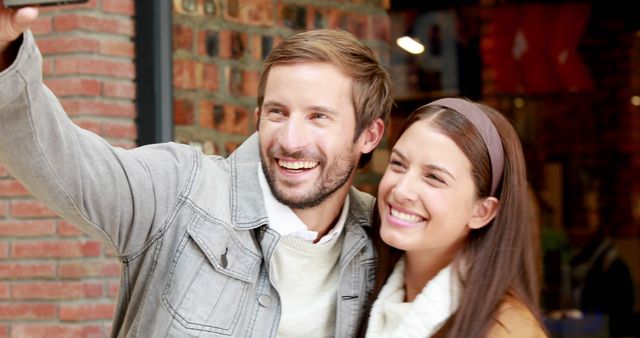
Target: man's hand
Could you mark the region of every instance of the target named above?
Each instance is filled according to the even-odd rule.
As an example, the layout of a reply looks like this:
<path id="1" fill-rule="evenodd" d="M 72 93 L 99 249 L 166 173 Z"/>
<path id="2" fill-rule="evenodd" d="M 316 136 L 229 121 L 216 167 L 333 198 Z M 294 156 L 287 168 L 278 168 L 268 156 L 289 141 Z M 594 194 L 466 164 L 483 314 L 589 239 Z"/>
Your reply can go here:
<path id="1" fill-rule="evenodd" d="M 2 71 L 8 67 L 14 60 L 17 54 L 17 44 L 12 44 L 22 33 L 28 29 L 38 16 L 38 10 L 34 7 L 26 7 L 15 10 L 5 8 L 2 0 L 0 0 L 0 71 Z"/>

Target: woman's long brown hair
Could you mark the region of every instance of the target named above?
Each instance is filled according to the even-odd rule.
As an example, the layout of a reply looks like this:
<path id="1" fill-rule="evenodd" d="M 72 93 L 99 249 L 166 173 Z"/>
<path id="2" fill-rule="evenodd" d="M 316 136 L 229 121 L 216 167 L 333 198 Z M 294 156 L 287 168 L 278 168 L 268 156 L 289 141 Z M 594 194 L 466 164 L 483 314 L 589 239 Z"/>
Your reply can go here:
<path id="1" fill-rule="evenodd" d="M 531 213 L 531 207 L 524 158 L 520 141 L 510 122 L 500 113 L 486 105 L 477 104 L 478 108 L 485 112 L 495 126 L 501 139 L 504 152 L 504 170 L 501 182 L 495 195 L 500 201 L 499 211 L 490 224 L 471 232 L 465 246 L 459 256 L 467 265 L 459 307 L 435 336 L 440 337 L 484 337 L 495 322 L 494 318 L 499 305 L 507 295 L 514 296 L 527 306 L 534 316 L 541 323 L 538 307 L 539 291 L 536 263 L 534 228 Z M 492 174 L 488 151 L 481 137 L 473 125 L 459 113 L 447 108 L 435 106 L 423 106 L 414 111 L 400 131 L 399 136 L 415 122 L 429 118 L 431 126 L 452 139 L 470 160 L 477 197 L 484 198 L 490 195 Z M 380 222 L 376 219 L 373 225 L 373 239 L 379 255 L 373 301 L 391 273 L 402 252 L 383 243 L 379 235 Z M 360 334 L 366 332 L 366 318 Z"/>

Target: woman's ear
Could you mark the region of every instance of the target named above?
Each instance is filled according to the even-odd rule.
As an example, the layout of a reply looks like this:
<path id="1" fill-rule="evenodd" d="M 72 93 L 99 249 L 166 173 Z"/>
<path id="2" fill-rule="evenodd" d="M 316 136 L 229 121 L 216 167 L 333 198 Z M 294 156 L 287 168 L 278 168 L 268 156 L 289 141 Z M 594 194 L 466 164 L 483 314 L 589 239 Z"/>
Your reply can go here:
<path id="1" fill-rule="evenodd" d="M 468 226 L 472 229 L 478 229 L 483 227 L 489 223 L 496 215 L 498 211 L 499 207 L 499 200 L 494 197 L 489 197 L 487 198 L 481 199 L 475 202 L 474 210 L 473 211 Z"/>

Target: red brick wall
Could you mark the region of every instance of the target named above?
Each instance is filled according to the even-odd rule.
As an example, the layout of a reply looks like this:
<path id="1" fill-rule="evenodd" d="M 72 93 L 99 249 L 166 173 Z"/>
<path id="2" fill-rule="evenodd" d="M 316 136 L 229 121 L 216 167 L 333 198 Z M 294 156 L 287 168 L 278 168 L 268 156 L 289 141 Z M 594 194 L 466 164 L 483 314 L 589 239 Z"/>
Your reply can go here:
<path id="1" fill-rule="evenodd" d="M 285 37 L 299 31 L 317 28 L 344 29 L 351 32 L 376 51 L 384 63 L 388 65 L 390 36 L 389 18 L 387 13 L 388 1 L 383 0 L 363 1 L 356 0 L 318 3 L 301 0 L 283 2 L 268 0 L 174 0 L 173 33 L 173 51 L 174 117 L 176 141 L 201 146 L 205 153 L 227 155 L 255 130 L 254 110 L 256 106 L 257 83 L 263 60 L 270 50 Z M 361 172 L 356 183 L 360 188 L 373 192 L 383 166 L 375 164 L 386 160 L 382 155 L 375 157 L 371 165 Z"/>
<path id="2" fill-rule="evenodd" d="M 316 27 L 345 28 L 356 34 L 379 53 L 383 59 L 388 58 L 389 26 L 385 1 L 348 1 L 315 6 L 306 1 L 290 2 L 251 0 L 175 0 L 174 5 L 174 70 L 176 137 L 178 141 L 202 146 L 206 153 L 228 154 L 254 130 L 253 113 L 258 76 L 262 59 L 272 46 L 295 31 Z M 72 225 L 60 219 L 30 195 L 0 164 L 0 337 L 108 337 L 111 323 L 121 266 L 103 244 L 84 235 Z M 33 30 L 44 57 L 44 81 L 56 94 L 75 123 L 105 137 L 114 145 L 134 148 L 136 136 L 135 116 L 134 7 L 133 0 L 91 0 L 88 4 L 43 10 Z M 372 190 L 374 185 L 366 182 L 366 170 L 361 186 Z"/>
<path id="3" fill-rule="evenodd" d="M 105 245 L 84 235 L 72 225 L 56 217 L 54 213 L 32 197 L 0 164 L 0 337 L 105 337 L 109 335 L 112 315 L 119 282 L 120 264 L 107 250 Z M 60 99 L 67 112 L 76 123 L 107 138 L 112 144 L 127 147 L 135 146 L 135 73 L 133 36 L 135 27 L 133 19 L 135 3 L 131 0 L 93 0 L 84 5 L 58 7 L 42 10 L 40 18 L 32 30 L 44 57 L 44 77 L 46 83 Z"/>

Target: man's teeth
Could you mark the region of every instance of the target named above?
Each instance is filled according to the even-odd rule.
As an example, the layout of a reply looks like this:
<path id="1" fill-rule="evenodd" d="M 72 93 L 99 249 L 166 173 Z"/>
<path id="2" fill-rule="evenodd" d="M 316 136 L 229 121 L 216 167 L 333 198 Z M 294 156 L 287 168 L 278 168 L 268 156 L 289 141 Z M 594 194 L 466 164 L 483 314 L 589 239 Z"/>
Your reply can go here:
<path id="1" fill-rule="evenodd" d="M 282 167 L 288 169 L 294 170 L 303 169 L 310 169 L 316 167 L 319 163 L 315 161 L 299 161 L 291 162 L 280 160 L 279 159 L 278 164 Z"/>
<path id="2" fill-rule="evenodd" d="M 401 220 L 414 223 L 420 222 L 423 218 L 416 215 L 415 215 L 404 213 L 392 208 L 391 210 L 391 214 L 395 217 Z"/>

